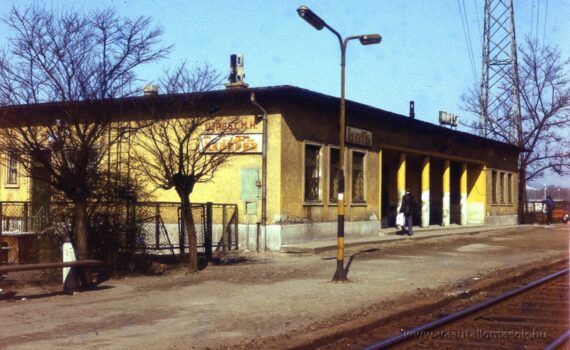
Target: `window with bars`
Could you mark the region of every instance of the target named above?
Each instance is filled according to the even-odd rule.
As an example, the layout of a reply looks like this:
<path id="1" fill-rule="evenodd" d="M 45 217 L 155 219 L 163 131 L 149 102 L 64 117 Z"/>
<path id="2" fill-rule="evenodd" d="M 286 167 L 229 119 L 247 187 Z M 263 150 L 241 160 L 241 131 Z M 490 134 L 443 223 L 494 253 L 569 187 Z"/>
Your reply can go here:
<path id="1" fill-rule="evenodd" d="M 492 204 L 497 204 L 497 172 L 493 170 L 492 173 L 491 186 Z"/>
<path id="2" fill-rule="evenodd" d="M 6 183 L 8 185 L 17 185 L 18 183 L 18 171 L 19 165 L 17 159 L 17 158 L 14 153 L 9 153 L 8 156 L 7 170 Z"/>
<path id="3" fill-rule="evenodd" d="M 305 191 L 304 195 L 305 201 L 319 201 L 320 177 L 320 169 L 321 155 L 320 157 L 321 146 L 317 145 L 310 144 L 306 144 L 305 146 L 304 191 Z"/>
<path id="4" fill-rule="evenodd" d="M 499 190 L 500 202 L 501 204 L 505 204 L 505 173 L 501 172 L 499 176 Z"/>
<path id="5" fill-rule="evenodd" d="M 364 163 L 365 153 L 353 151 L 352 156 L 352 202 L 356 203 L 365 201 L 364 180 Z"/>
<path id="6" fill-rule="evenodd" d="M 340 160 L 340 153 L 339 149 L 334 148 L 330 148 L 329 171 L 330 171 L 329 178 L 330 176 L 329 187 L 329 201 L 332 203 L 336 203 L 338 200 L 339 178 Z"/>
<path id="7" fill-rule="evenodd" d="M 512 204 L 513 202 L 513 174 L 508 174 L 507 177 L 507 199 L 509 204 Z"/>

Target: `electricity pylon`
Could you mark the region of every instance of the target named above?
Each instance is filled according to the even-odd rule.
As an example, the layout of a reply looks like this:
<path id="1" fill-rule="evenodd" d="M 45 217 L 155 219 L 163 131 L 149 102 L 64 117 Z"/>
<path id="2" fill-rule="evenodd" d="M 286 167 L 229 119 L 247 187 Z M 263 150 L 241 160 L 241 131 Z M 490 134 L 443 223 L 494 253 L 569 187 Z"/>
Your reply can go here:
<path id="1" fill-rule="evenodd" d="M 481 94 L 481 113 L 480 118 L 481 134 L 486 137 L 490 136 L 490 128 L 502 128 L 508 130 L 509 141 L 517 145 L 521 144 L 522 131 L 518 67 L 513 0 L 485 0 L 484 17 Z"/>

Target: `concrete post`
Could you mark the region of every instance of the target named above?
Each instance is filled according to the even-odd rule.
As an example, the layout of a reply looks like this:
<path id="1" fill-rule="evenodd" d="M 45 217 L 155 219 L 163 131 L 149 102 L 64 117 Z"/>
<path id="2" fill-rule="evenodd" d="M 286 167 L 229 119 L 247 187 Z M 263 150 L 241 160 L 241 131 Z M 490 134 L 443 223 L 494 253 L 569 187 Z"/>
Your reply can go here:
<path id="1" fill-rule="evenodd" d="M 399 212 L 402 202 L 402 198 L 405 193 L 406 183 L 406 154 L 404 153 L 400 153 L 399 158 L 399 163 L 397 171 L 397 180 L 398 202 L 398 212 Z"/>
<path id="2" fill-rule="evenodd" d="M 460 178 L 460 225 L 467 225 L 468 205 L 467 198 L 468 194 L 467 183 L 468 176 L 467 169 L 467 163 L 462 163 Z"/>
<path id="3" fill-rule="evenodd" d="M 76 258 L 73 247 L 71 243 L 67 242 L 68 243 L 64 243 L 62 248 L 63 262 L 67 262 L 76 261 Z M 64 285 L 65 283 L 68 275 L 71 269 L 67 267 L 63 269 L 62 281 Z"/>
<path id="4" fill-rule="evenodd" d="M 430 219 L 430 158 L 426 156 L 422 161 L 421 184 L 421 190 L 422 188 L 421 197 L 421 227 L 428 227 Z"/>
<path id="5" fill-rule="evenodd" d="M 443 195 L 442 218 L 442 226 L 446 227 L 450 225 L 450 161 L 445 159 L 443 170 Z"/>

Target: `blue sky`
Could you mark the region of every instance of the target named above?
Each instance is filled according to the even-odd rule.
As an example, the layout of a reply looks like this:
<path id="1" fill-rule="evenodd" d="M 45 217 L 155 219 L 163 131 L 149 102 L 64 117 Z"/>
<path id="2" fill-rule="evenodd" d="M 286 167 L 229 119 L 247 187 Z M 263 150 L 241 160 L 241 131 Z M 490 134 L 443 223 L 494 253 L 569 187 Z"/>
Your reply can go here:
<path id="1" fill-rule="evenodd" d="M 414 99 L 417 119 L 436 123 L 439 109 L 460 115 L 464 114 L 459 107 L 461 95 L 477 83 L 481 69 L 481 30 L 484 0 L 364 0 L 356 1 L 306 0 L 299 1 L 281 0 L 190 0 L 186 1 L 144 0 L 111 0 L 83 1 L 53 0 L 39 2 L 59 8 L 73 7 L 84 9 L 113 6 L 124 16 L 146 15 L 152 17 L 164 30 L 164 44 L 175 44 L 169 59 L 146 67 L 139 71 L 140 78 L 147 82 L 155 80 L 163 68 L 185 60 L 192 64 L 208 62 L 224 73 L 229 72 L 229 56 L 234 53 L 244 53 L 246 80 L 252 87 L 290 84 L 335 96 L 340 95 L 340 49 L 335 37 L 326 30 L 318 32 L 297 16 L 296 9 L 301 5 L 308 6 L 344 36 L 379 32 L 384 37 L 381 45 L 363 46 L 351 41 L 347 52 L 346 95 L 349 99 L 398 113 L 407 114 L 409 101 Z M 527 35 L 533 35 L 549 44 L 559 46 L 564 57 L 570 57 L 570 27 L 566 24 L 570 16 L 570 0 L 515 0 L 515 15 L 518 42 L 522 42 Z M 476 72 L 472 67 L 460 13 L 460 6 L 465 6 Z M 0 0 L 0 15 L 4 16 L 13 4 L 24 6 L 33 2 L 22 0 Z M 0 34 L 0 46 L 6 36 Z M 6 32 L 0 23 L 0 33 Z"/>

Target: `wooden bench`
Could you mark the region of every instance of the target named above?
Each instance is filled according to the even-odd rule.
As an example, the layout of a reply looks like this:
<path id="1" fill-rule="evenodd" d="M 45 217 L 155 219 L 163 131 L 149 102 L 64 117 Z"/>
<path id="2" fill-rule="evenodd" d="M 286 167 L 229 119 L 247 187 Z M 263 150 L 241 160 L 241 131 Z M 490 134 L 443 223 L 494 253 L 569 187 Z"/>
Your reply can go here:
<path id="1" fill-rule="evenodd" d="M 70 271 L 64 283 L 63 289 L 65 293 L 72 294 L 77 290 L 91 288 L 107 280 L 111 276 L 108 272 L 101 268 L 106 265 L 104 261 L 96 260 L 80 260 L 78 261 L 60 262 L 12 265 L 0 265 L 0 280 L 2 280 L 2 275 L 13 272 L 40 270 L 53 269 L 70 268 Z M 90 271 L 87 278 L 85 271 Z M 92 272 L 97 272 L 94 274 L 90 273 Z"/>

